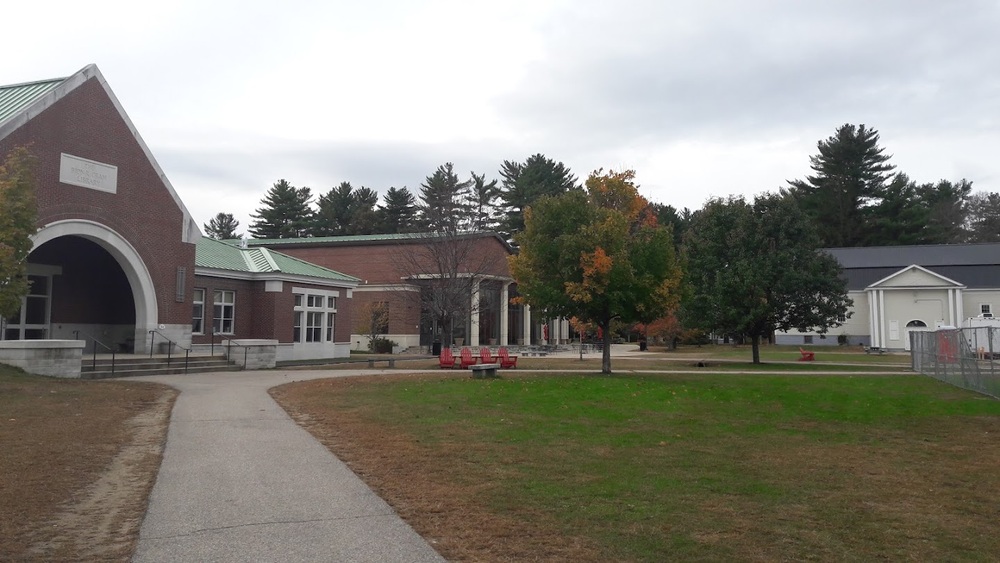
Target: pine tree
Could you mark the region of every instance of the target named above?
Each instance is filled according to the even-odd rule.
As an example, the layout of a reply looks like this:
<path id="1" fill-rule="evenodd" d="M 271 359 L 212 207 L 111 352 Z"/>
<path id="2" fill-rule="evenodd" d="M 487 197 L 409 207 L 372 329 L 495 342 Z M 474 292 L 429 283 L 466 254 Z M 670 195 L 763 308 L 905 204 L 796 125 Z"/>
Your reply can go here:
<path id="1" fill-rule="evenodd" d="M 489 182 L 485 182 L 485 174 L 481 175 L 471 172 L 473 185 L 470 190 L 468 203 L 471 211 L 470 220 L 470 230 L 477 231 L 495 231 L 498 227 L 495 202 L 499 196 L 499 190 L 496 179 Z"/>
<path id="2" fill-rule="evenodd" d="M 330 189 L 327 193 L 320 196 L 317 202 L 317 211 L 312 234 L 316 236 L 341 236 L 349 233 L 354 209 L 354 190 L 350 182 L 344 181 L 336 187 Z"/>
<path id="3" fill-rule="evenodd" d="M 816 226 L 822 247 L 843 247 L 860 246 L 871 240 L 873 225 L 872 209 L 881 202 L 887 181 L 895 167 L 887 162 L 890 158 L 879 145 L 879 135 L 876 130 L 850 124 L 846 124 L 837 129 L 834 135 L 818 143 L 819 154 L 810 157 L 811 168 L 817 173 L 802 180 L 789 181 L 792 193 L 803 210 Z"/>
<path id="4" fill-rule="evenodd" d="M 241 238 L 241 235 L 236 232 L 240 224 L 231 213 L 221 212 L 211 219 L 209 223 L 204 224 L 204 228 L 207 236 L 214 239 L 220 240 L 224 240 Z"/>
<path id="5" fill-rule="evenodd" d="M 472 184 L 471 180 L 460 181 L 453 169 L 453 164 L 449 162 L 441 166 L 430 176 L 426 178 L 425 183 L 421 185 L 420 196 L 423 203 L 420 207 L 422 224 L 427 230 L 435 232 L 458 232 L 467 219 L 469 212 L 466 202 L 469 188 Z"/>
<path id="6" fill-rule="evenodd" d="M 371 189 L 363 186 L 353 192 L 351 202 L 351 214 L 350 221 L 346 234 L 355 235 L 369 235 L 375 233 L 378 229 L 378 217 L 376 209 L 376 205 L 378 202 L 378 193 Z"/>
<path id="7" fill-rule="evenodd" d="M 309 236 L 313 229 L 313 212 L 310 207 L 311 192 L 308 187 L 296 188 L 283 179 L 273 185 L 261 201 L 262 205 L 250 217 L 254 219 L 249 228 L 250 234 L 259 239 L 294 238 Z"/>
<path id="8" fill-rule="evenodd" d="M 968 218 L 969 242 L 978 243 L 987 243 L 1000 242 L 1000 193 L 993 192 L 973 193 L 969 199 L 968 210 L 969 208 Z"/>
<path id="9" fill-rule="evenodd" d="M 925 230 L 928 222 L 928 209 L 918 196 L 916 184 L 910 180 L 908 176 L 902 173 L 897 173 L 885 188 L 882 199 L 872 210 L 868 236 L 864 245 L 869 246 L 912 245 L 927 243 Z"/>
<path id="10" fill-rule="evenodd" d="M 501 228 L 509 240 L 524 229 L 524 210 L 539 198 L 546 195 L 555 196 L 578 188 L 577 179 L 563 163 L 553 161 L 540 154 L 534 154 L 523 163 L 508 161 L 503 161 L 500 172 L 502 183 L 500 198 L 503 215 Z"/>
<path id="11" fill-rule="evenodd" d="M 972 189 L 972 183 L 964 179 L 958 182 L 953 182 L 946 180 L 941 180 L 935 184 L 930 183 L 917 186 L 916 193 L 920 200 L 927 210 L 927 220 L 924 238 L 926 244 L 954 244 L 967 242 L 969 235 L 966 228 L 968 216 L 968 204 Z"/>
<path id="12" fill-rule="evenodd" d="M 398 189 L 391 186 L 384 195 L 383 204 L 378 209 L 380 232 L 393 234 L 413 232 L 417 230 L 417 216 L 418 210 L 415 196 L 405 187 Z"/>

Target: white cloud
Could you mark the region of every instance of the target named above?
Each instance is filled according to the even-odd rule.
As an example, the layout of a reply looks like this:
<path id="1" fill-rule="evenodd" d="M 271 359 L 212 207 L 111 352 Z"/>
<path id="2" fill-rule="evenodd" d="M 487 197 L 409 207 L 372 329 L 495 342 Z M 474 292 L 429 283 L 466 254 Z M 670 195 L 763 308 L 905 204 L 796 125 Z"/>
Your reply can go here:
<path id="1" fill-rule="evenodd" d="M 582 180 L 595 168 L 635 168 L 646 196 L 677 207 L 698 208 L 707 197 L 776 189 L 806 173 L 817 143 L 844 123 L 864 123 L 879 130 L 894 163 L 918 182 L 968 177 L 978 189 L 1000 191 L 1000 75 L 1000 44 L 993 38 L 1000 25 L 1000 7 L 994 0 L 968 0 L 950 3 L 898 0 L 821 3 L 792 0 L 573 1 L 397 1 L 176 2 L 157 4 L 118 1 L 47 2 L 43 18 L 37 6 L 21 3 L 5 8 L 5 44 L 31 46 L 4 60 L 0 84 L 69 75 L 88 63 L 96 62 L 200 224 L 221 210 L 236 210 L 243 224 L 271 184 L 281 177 L 321 192 L 344 180 L 381 190 L 405 185 L 414 190 L 438 165 L 451 160 L 458 170 L 495 173 L 503 159 L 521 160 L 537 152 L 566 163 Z"/>

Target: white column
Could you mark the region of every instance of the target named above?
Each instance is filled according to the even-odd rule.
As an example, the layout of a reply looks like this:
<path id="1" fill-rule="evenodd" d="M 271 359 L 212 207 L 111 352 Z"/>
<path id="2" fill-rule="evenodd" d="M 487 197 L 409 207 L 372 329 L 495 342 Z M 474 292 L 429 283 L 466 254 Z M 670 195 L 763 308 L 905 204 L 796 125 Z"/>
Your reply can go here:
<path id="1" fill-rule="evenodd" d="M 470 334 L 468 335 L 469 345 L 474 347 L 480 345 L 479 340 L 479 319 L 480 315 L 479 311 L 480 303 L 480 284 L 481 280 L 475 280 L 471 296 L 471 310 Z"/>
<path id="2" fill-rule="evenodd" d="M 964 320 L 964 301 L 961 287 L 954 290 L 954 299 L 953 320 L 952 325 L 959 328 L 961 327 Z"/>
<path id="3" fill-rule="evenodd" d="M 880 289 L 877 292 L 878 297 L 879 337 L 880 346 L 887 346 L 888 344 L 885 333 L 886 316 L 885 301 L 885 291 Z"/>
<path id="4" fill-rule="evenodd" d="M 876 303 L 877 301 L 877 296 L 875 291 L 867 291 L 869 310 L 869 331 L 870 341 L 869 345 L 873 347 L 877 347 L 881 344 L 878 341 L 878 322 L 877 320 L 878 316 Z"/>
<path id="5" fill-rule="evenodd" d="M 508 309 L 509 305 L 509 283 L 501 283 L 500 306 L 500 328 L 498 344 L 505 347 L 508 343 L 509 334 L 508 333 L 509 313 Z"/>
<path id="6" fill-rule="evenodd" d="M 531 331 L 531 315 L 530 306 L 524 303 L 523 308 L 523 335 L 524 345 L 531 345 L 531 339 L 530 335 Z"/>

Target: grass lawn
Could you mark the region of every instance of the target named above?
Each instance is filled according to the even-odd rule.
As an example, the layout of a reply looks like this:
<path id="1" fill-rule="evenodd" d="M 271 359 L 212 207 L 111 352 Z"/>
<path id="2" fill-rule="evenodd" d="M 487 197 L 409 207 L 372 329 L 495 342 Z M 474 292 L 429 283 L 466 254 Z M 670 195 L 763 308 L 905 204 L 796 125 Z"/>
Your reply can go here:
<path id="1" fill-rule="evenodd" d="M 65 380 L 28 375 L 4 365 L 0 369 L 0 561 L 128 561 L 132 554 L 149 493 L 158 470 L 170 407 L 177 393 L 168 387 L 148 383 Z"/>
<path id="2" fill-rule="evenodd" d="M 508 371 L 498 380 L 472 380 L 467 373 L 385 376 L 302 382 L 271 390 L 277 400 L 382 495 L 448 559 L 484 561 L 517 560 L 641 561 L 908 560 L 991 561 L 1000 553 L 998 490 L 1000 486 L 1000 403 L 917 375 L 878 376 L 766 374 L 742 375 L 719 373 L 646 375 L 519 374 Z"/>

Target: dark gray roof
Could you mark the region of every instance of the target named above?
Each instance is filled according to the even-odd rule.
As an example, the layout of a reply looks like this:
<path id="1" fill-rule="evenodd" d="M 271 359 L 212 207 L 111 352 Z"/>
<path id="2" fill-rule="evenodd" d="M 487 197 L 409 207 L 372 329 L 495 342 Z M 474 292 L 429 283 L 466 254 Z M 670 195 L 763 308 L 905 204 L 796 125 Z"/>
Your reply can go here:
<path id="1" fill-rule="evenodd" d="M 930 268 L 934 266 L 1000 265 L 1000 243 L 983 243 L 985 244 L 892 246 L 823 249 L 836 258 L 845 269 L 894 267 L 898 269 L 915 264 Z"/>
<path id="2" fill-rule="evenodd" d="M 915 264 L 944 277 L 955 281 L 971 289 L 1000 288 L 1000 242 L 985 244 L 896 246 L 823 249 L 839 261 L 850 290 L 862 290 L 902 269 Z"/>

